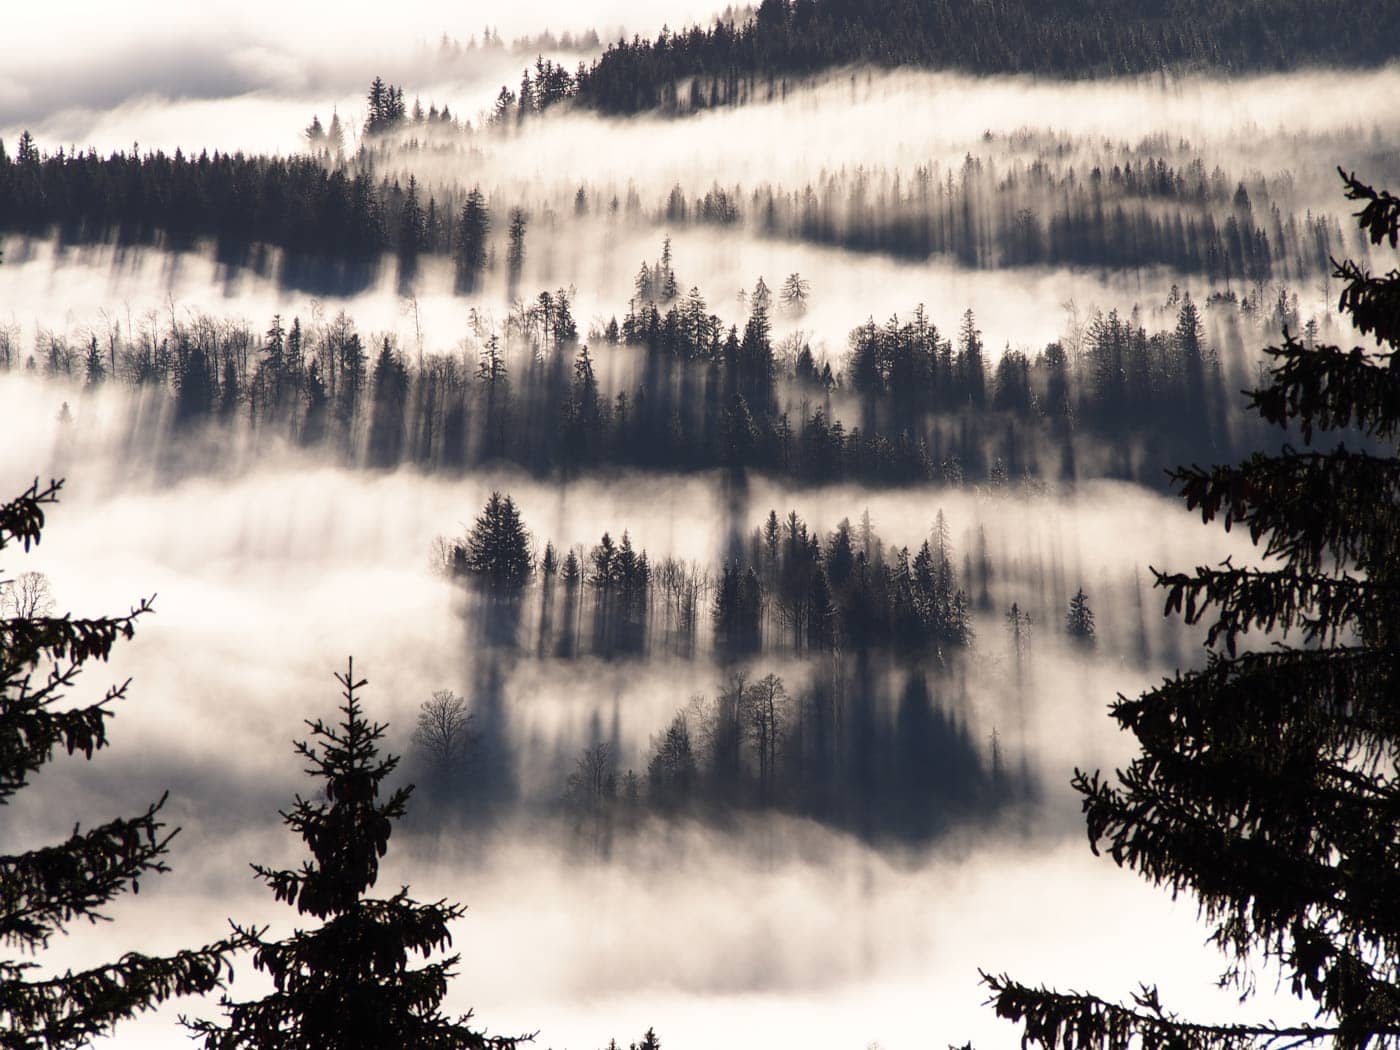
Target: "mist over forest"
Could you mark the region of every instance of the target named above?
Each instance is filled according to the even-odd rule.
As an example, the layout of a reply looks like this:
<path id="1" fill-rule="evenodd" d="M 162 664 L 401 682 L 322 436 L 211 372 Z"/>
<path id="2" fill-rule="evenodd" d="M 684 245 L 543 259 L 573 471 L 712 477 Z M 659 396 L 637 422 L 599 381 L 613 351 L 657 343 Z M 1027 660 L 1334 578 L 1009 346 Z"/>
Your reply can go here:
<path id="1" fill-rule="evenodd" d="M 146 1 L 99 13 L 75 43 L 70 12 L 19 12 L 0 49 L 0 717 L 0 864 L 0 939 L 24 965 L 0 962 L 0 1014 L 20 1047 L 339 1046 L 328 1034 L 279 1043 L 230 1005 L 284 994 L 275 960 L 314 920 L 364 914 L 320 884 L 289 824 L 312 848 L 351 791 L 382 801 L 351 902 L 375 883 L 432 978 L 413 994 L 461 1026 L 450 1035 L 366 1034 L 354 1045 L 602 1047 L 1014 1047 L 1070 1048 L 1171 1045 L 1281 1046 L 1271 1031 L 1155 1042 L 1148 982 L 1178 1011 L 1228 1025 L 1246 1012 L 1186 878 L 1138 878 L 1136 844 L 1096 858 L 1083 840 L 1095 790 L 1079 771 L 1136 769 L 1136 741 L 1109 706 L 1285 644 L 1394 646 L 1386 630 L 1319 628 L 1331 616 L 1377 617 L 1361 600 L 1310 591 L 1316 621 L 1280 602 L 1222 627 L 1199 610 L 1230 599 L 1174 576 L 1346 565 L 1360 547 L 1315 522 L 1307 544 L 1268 546 L 1262 486 L 1208 491 L 1210 466 L 1307 454 L 1393 463 L 1384 384 L 1328 415 L 1315 408 L 1341 381 L 1261 400 L 1282 346 L 1304 358 L 1386 330 L 1385 299 L 1353 290 L 1393 268 L 1400 161 L 1400 4 L 1384 0 L 1365 16 L 1319 0 L 944 3 L 765 0 L 755 8 L 697 3 L 413 4 L 377 15 L 257 1 L 176 12 Z M 198 943 L 214 947 L 155 971 L 153 1002 L 59 1036 L 22 1034 L 79 1012 L 62 994 L 29 1018 L 7 991 L 136 952 L 170 959 Z M 21 922 L 61 865 L 22 883 L 26 853 L 165 798 L 108 846 L 138 852 L 129 872 L 84 855 L 104 894 L 41 913 L 61 935 Z M 1050 1028 L 990 997 L 1005 971 L 1031 986 L 1085 989 L 1151 1013 L 1148 1030 Z M 60 684 L 78 697 L 126 680 L 97 713 L 48 737 L 4 721 Z M 1393 522 L 1394 478 L 1339 501 L 1311 474 L 1287 489 L 1292 505 Z M 1281 1030 L 1315 1015 L 1264 948 L 1251 1008 Z M 1394 751 L 1347 750 L 1343 766 L 1394 807 Z M 338 693 L 347 734 L 374 726 L 350 781 L 336 771 Z M 1347 584 L 1390 578 L 1369 562 Z"/>

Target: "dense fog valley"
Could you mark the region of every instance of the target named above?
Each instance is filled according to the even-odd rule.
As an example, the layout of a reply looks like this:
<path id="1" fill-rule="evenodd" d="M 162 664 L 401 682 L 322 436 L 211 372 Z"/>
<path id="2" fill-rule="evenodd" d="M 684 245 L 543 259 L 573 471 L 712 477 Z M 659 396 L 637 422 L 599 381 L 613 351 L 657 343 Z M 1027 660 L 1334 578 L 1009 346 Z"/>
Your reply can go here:
<path id="1" fill-rule="evenodd" d="M 93 615 L 155 592 L 157 613 L 102 672 L 141 686 L 113 729 L 114 749 L 105 763 L 55 765 L 9 810 L 8 848 L 43 841 L 67 829 L 70 808 L 137 802 L 170 789 L 172 818 L 184 827 L 171 859 L 175 871 L 112 911 L 114 924 L 76 931 L 57 947 L 59 964 L 110 943 L 156 950 L 220 932 L 226 916 L 288 925 L 245 874 L 248 860 L 296 860 L 273 816 L 301 786 L 289 739 L 329 702 L 330 670 L 350 652 L 370 682 L 369 701 L 420 787 L 387 876 L 426 896 L 459 895 L 471 902 L 458 942 L 468 949 L 451 1005 L 473 1006 L 494 1032 L 537 1027 L 544 1045 L 593 1045 L 666 1019 L 676 1046 L 705 1046 L 742 1023 L 761 1037 L 799 1030 L 813 1045 L 924 1045 L 931 1011 L 965 1037 L 996 1046 L 999 1024 L 981 1008 L 974 966 L 999 963 L 1131 989 L 1131 977 L 1105 961 L 1150 936 L 1154 972 L 1179 1001 L 1228 1007 L 1230 999 L 1192 979 L 1207 956 L 1194 915 L 1087 856 L 1063 778 L 1071 766 L 1121 762 L 1125 746 L 1101 714 L 1107 697 L 1140 689 L 1198 641 L 1158 617 L 1154 596 L 1135 597 L 1142 564 L 1187 565 L 1251 552 L 1238 537 L 1212 536 L 1163 496 L 1116 483 L 1087 484 L 1073 494 L 1003 497 L 940 488 L 896 492 L 755 484 L 750 505 L 806 508 L 823 532 L 867 510 L 889 546 L 925 537 L 937 507 L 960 542 L 983 523 L 997 565 L 995 610 L 976 614 L 977 648 L 955 674 L 930 670 L 930 689 L 988 768 L 994 730 L 1013 778 L 1028 775 L 1031 789 L 980 816 L 955 818 L 933 838 L 879 836 L 796 812 L 613 814 L 606 841 L 567 795 L 578 756 L 598 742 L 615 742 L 619 769 L 644 771 L 654 741 L 694 694 L 714 695 L 732 670 L 713 653 L 543 659 L 484 650 L 467 593 L 429 568 L 434 537 L 459 532 L 494 488 L 513 493 L 532 529 L 563 547 L 624 528 L 651 557 L 714 563 L 725 543 L 707 522 L 721 479 L 674 480 L 660 496 L 654 479 L 621 477 L 556 487 L 502 470 L 448 481 L 409 470 L 369 474 L 286 452 L 234 472 L 172 479 L 128 461 L 120 436 L 129 408 L 114 391 L 91 397 L 17 377 L 6 382 L 0 404 L 31 440 L 7 447 L 0 470 L 10 487 L 23 486 L 35 460 L 66 475 L 71 492 L 55 510 L 42 545 L 14 566 L 47 573 L 60 607 Z M 420 702 L 444 687 L 498 710 L 517 794 L 483 815 L 477 799 L 440 784 L 410 737 Z M 1034 581 L 1054 561 L 1094 597 L 1100 646 L 1088 660 L 1069 642 Z M 796 696 L 829 658 L 784 652 L 745 659 L 752 678 L 777 672 Z M 1016 596 L 1035 607 L 1025 683 L 1015 683 L 1015 652 L 999 611 Z M 183 1045 L 168 1010 L 127 1027 L 117 1044 Z M 1133 917 L 1134 933 L 1084 930 L 1107 913 Z M 494 702 L 482 684 L 484 664 L 503 661 Z M 71 392 L 72 436 L 56 422 L 57 406 Z M 1047 917 L 1047 895 L 1081 902 Z M 1137 634 L 1145 625 L 1151 649 L 1143 662 Z"/>
<path id="2" fill-rule="evenodd" d="M 256 1 L 177 13 L 147 1 L 91 15 L 91 44 L 74 44 L 66 16 L 26 10 L 0 40 L 0 755 L 0 1016 L 22 1046 L 176 1047 L 232 999 L 278 1001 L 272 942 L 328 920 L 423 940 L 409 952 L 338 939 L 327 966 L 367 964 L 316 993 L 345 1019 L 417 965 L 457 952 L 456 972 L 359 1045 L 514 1047 L 462 1035 L 467 1027 L 548 1047 L 1045 1048 L 1311 1044 L 1320 986 L 1297 977 L 1266 891 L 1241 919 L 1151 851 L 1196 840 L 1129 829 L 1167 814 L 1207 831 L 1195 863 L 1280 873 L 1276 853 L 1240 853 L 1268 776 L 1328 777 L 1381 799 L 1344 834 L 1384 843 L 1374 814 L 1394 802 L 1394 751 L 1251 709 L 1219 728 L 1180 698 L 1214 674 L 1227 712 L 1234 663 L 1394 652 L 1378 589 L 1394 570 L 1347 528 L 1394 524 L 1395 483 L 1356 480 L 1393 454 L 1386 305 L 1400 208 L 1400 85 L 1390 0 L 1360 37 L 1321 2 L 1109 4 L 1091 18 L 1075 4 L 933 5 L 786 0 L 723 9 L 697 1 L 407 5 L 382 25 L 319 2 L 287 9 Z M 140 982 L 77 994 L 62 981 L 131 950 L 160 958 L 232 935 L 214 975 L 137 1010 L 113 1007 Z M 364 714 L 398 767 L 309 783 L 342 692 L 362 677 Z M 27 855 L 162 798 L 169 853 L 149 813 L 106 846 L 150 855 L 133 866 L 46 858 L 27 883 Z M 1134 1005 L 1117 1029 L 1006 1005 L 1003 975 Z M 1129 789 L 1162 777 L 1217 784 L 1238 814 L 1151 799 L 1116 812 L 1105 784 L 1126 770 Z M 307 867 L 298 813 L 331 839 L 369 812 L 369 838 Z M 42 735 L 54 681 L 69 703 L 106 702 L 110 714 Z M 194 1032 L 209 1047 L 343 1044 L 283 1017 L 304 1042 Z M 1297 567 L 1336 574 L 1295 604 L 1270 588 Z M 1273 485 L 1308 522 L 1297 544 L 1279 544 Z M 1248 1014 L 1274 1027 L 1164 1035 L 1184 1015 L 1228 1026 Z M 462 1028 L 438 1041 L 405 1025 L 439 1004 Z M 315 880 L 338 862 L 371 872 L 348 896 Z M 86 874 L 106 888 L 45 910 L 35 902 Z M 1304 464 L 1246 484 L 1212 464 Z M 48 980 L 63 993 L 29 1016 L 18 990 Z M 1366 722 L 1360 670 L 1336 709 Z M 1337 748 L 1332 766 L 1299 760 L 1297 739 Z M 1364 937 L 1352 948 L 1380 974 L 1393 958 Z M 1289 361 L 1291 393 L 1253 397 Z M 1354 371 L 1316 380 L 1300 358 Z M 1292 696 L 1286 667 L 1263 695 Z M 55 1036 L 75 1016 L 113 1014 Z M 1216 981 L 1236 958 L 1249 977 Z"/>

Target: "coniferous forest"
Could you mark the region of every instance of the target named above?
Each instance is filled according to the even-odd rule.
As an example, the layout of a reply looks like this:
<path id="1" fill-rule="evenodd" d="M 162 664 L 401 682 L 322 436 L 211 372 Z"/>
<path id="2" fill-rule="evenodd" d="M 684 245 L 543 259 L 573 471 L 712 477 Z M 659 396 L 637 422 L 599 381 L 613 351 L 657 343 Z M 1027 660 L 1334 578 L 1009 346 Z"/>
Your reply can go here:
<path id="1" fill-rule="evenodd" d="M 0 49 L 0 1047 L 401 1048 L 1036 1047 L 1042 1050 L 1400 1048 L 1395 601 L 1400 423 L 1400 2 L 1351 7 L 1316 0 L 967 2 L 764 0 L 755 6 L 418 2 L 375 13 L 247 0 L 237 8 L 93 10 L 80 40 L 68 12 L 26 14 Z"/>

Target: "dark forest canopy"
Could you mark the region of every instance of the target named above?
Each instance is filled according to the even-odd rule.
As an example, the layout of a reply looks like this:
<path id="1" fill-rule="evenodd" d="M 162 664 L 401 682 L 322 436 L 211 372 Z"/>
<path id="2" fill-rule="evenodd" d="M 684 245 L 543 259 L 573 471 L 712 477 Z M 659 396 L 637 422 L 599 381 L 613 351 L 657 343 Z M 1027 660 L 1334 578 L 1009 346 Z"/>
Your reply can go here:
<path id="1" fill-rule="evenodd" d="M 848 65 L 914 66 L 982 74 L 1017 73 L 1069 77 L 1146 73 L 1162 70 L 1209 69 L 1236 73 L 1293 69 L 1309 65 L 1346 67 L 1377 66 L 1400 55 L 1400 2 L 1383 0 L 1367 5 L 1367 30 L 1358 33 L 1352 9 L 1329 0 L 1057 0 L 979 0 L 972 2 L 913 0 L 762 0 L 754 20 L 739 26 L 727 22 L 613 44 L 592 66 L 574 76 L 561 96 L 608 113 L 629 113 L 656 108 L 687 111 L 771 96 L 785 81 Z"/>
<path id="2" fill-rule="evenodd" d="M 145 417 L 141 454 L 181 461 L 201 427 L 246 427 L 262 437 L 330 451 L 352 465 L 458 471 L 486 463 L 510 464 L 540 476 L 569 477 L 620 469 L 757 472 L 812 485 L 852 479 L 882 485 L 928 482 L 1006 484 L 1105 476 L 1162 484 L 1160 462 L 1221 452 L 1263 437 L 1226 408 L 1234 380 L 1207 334 L 1201 305 L 1174 291 L 1166 306 L 1172 327 L 1150 333 L 1138 318 L 1113 311 L 1088 318 L 1074 347 L 1053 341 L 1034 355 L 1009 347 L 996 357 L 970 310 L 944 331 L 922 310 L 853 328 L 844 365 L 819 360 L 805 342 L 773 339 L 773 317 L 793 304 L 756 285 L 743 328 L 723 324 L 695 287 L 682 297 L 665 260 L 653 267 L 626 315 L 581 341 L 568 291 L 544 292 L 512 309 L 501 329 L 479 324 L 461 352 L 406 355 L 391 337 L 362 335 L 345 313 L 309 326 L 275 317 L 262 334 L 243 323 L 207 317 L 90 334 L 79 343 L 48 332 L 25 358 L 0 339 L 0 372 L 18 367 L 91 388 L 114 380 L 169 399 L 163 421 Z M 1268 316 L 1296 323 L 1296 305 L 1283 293 Z M 1227 297 L 1206 306 L 1232 322 L 1240 307 Z M 209 441 L 213 464 L 227 454 L 227 442 Z"/>
<path id="3" fill-rule="evenodd" d="M 677 185 L 645 204 L 633 186 L 624 194 L 580 182 L 570 208 L 548 208 L 533 218 L 520 203 L 465 183 L 421 183 L 389 174 L 400 150 L 426 149 L 434 116 L 384 118 L 385 96 L 402 90 L 376 80 L 369 119 L 403 131 L 392 143 L 375 134 L 351 157 L 327 144 L 334 137 L 313 122 L 310 154 L 284 158 L 237 153 L 43 152 L 26 132 L 11 155 L 0 141 L 0 233 L 56 237 L 61 244 L 109 244 L 191 250 L 211 245 L 220 263 L 266 272 L 288 286 L 327 292 L 352 292 L 368 286 L 392 259 L 403 291 L 412 290 L 421 257 L 451 258 L 460 294 L 479 290 L 483 274 L 512 258 L 514 215 L 522 217 L 521 238 L 551 235 L 594 216 L 667 226 L 744 227 L 760 235 L 919 259 L 942 257 L 969 268 L 1064 266 L 1118 269 L 1157 267 L 1226 283 L 1308 278 L 1327 272 L 1331 253 L 1345 243 L 1335 217 L 1313 213 L 1295 198 L 1293 173 L 1271 176 L 1210 168 L 1183 143 L 1123 143 L 1105 153 L 1097 145 L 1050 136 L 1033 141 L 1019 134 L 945 169 L 931 161 L 906 174 L 869 169 L 828 173 L 803 185 L 712 186 L 688 191 Z M 996 153 L 1004 148 L 1033 158 L 1002 163 Z M 1374 151 L 1376 164 L 1394 163 L 1386 151 Z"/>

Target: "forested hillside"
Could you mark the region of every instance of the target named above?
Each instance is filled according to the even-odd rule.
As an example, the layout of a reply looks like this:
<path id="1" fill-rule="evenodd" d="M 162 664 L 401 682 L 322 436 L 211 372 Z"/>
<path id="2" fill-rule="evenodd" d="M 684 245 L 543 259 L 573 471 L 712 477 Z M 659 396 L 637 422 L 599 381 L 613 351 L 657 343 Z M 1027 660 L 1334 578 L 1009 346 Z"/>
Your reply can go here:
<path id="1" fill-rule="evenodd" d="M 619 1050 L 618 1033 L 644 1033 L 628 1050 L 929 1050 L 1400 1050 L 1395 820 L 1400 341 L 1397 323 L 1400 145 L 1400 0 L 1348 6 L 1329 0 L 775 0 L 724 11 L 701 0 L 549 0 L 375 7 L 241 0 L 235 5 L 129 5 L 21 12 L 0 31 L 0 961 L 0 1046 L 7 1050 L 288 1050 Z"/>
<path id="2" fill-rule="evenodd" d="M 708 29 L 697 26 L 650 38 L 616 42 L 560 95 L 612 114 L 634 113 L 645 109 L 694 110 L 769 96 L 785 80 L 847 65 L 909 65 L 982 74 L 1035 74 L 1070 78 L 1173 70 L 1212 69 L 1238 73 L 1335 65 L 1351 67 L 1389 62 L 1400 52 L 1400 4 L 1385 0 L 1368 6 L 1366 32 L 1357 32 L 1352 10 L 1331 0 L 1228 0 L 1222 4 L 1197 0 L 1111 0 L 1102 4 L 1080 0 L 981 0 L 965 3 L 910 0 L 763 0 L 752 22 L 736 25 L 721 21 Z"/>

